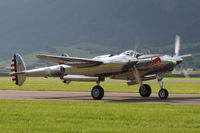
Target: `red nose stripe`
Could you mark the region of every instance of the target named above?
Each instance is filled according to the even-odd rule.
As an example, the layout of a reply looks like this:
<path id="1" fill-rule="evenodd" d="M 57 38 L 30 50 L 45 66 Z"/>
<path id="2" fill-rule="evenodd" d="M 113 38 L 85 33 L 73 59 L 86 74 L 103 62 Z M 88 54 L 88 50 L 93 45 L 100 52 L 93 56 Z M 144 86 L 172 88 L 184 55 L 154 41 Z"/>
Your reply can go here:
<path id="1" fill-rule="evenodd" d="M 12 81 L 16 81 L 16 78 L 13 78 Z"/>
<path id="2" fill-rule="evenodd" d="M 12 62 L 14 62 L 14 58 L 12 58 Z"/>
<path id="3" fill-rule="evenodd" d="M 14 72 L 15 70 L 16 69 L 11 69 L 11 72 Z"/>
<path id="4" fill-rule="evenodd" d="M 11 67 L 14 67 L 14 64 L 11 64 Z"/>

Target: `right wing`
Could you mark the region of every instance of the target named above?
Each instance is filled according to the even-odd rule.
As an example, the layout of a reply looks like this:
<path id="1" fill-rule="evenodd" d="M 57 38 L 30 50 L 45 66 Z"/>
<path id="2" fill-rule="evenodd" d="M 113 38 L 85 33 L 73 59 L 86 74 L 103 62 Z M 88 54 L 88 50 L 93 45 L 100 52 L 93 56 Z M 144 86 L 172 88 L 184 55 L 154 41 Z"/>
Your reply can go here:
<path id="1" fill-rule="evenodd" d="M 79 58 L 71 57 L 59 56 L 51 55 L 40 54 L 36 55 L 37 58 L 51 62 L 55 63 L 68 65 L 71 66 L 80 68 L 89 67 L 97 66 L 103 64 L 103 62 L 94 60 L 93 59 Z"/>
<path id="2" fill-rule="evenodd" d="M 159 54 L 145 54 L 147 55 L 142 55 L 137 58 L 139 59 L 143 59 L 148 58 L 157 57 L 161 55 Z"/>

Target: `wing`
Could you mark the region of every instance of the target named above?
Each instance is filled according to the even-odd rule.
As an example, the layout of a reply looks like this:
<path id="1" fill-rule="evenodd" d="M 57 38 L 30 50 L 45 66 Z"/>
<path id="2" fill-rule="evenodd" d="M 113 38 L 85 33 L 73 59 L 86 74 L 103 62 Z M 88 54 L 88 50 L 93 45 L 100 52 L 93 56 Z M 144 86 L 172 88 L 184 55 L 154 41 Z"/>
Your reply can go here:
<path id="1" fill-rule="evenodd" d="M 142 55 L 137 58 L 140 59 L 148 58 L 162 56 L 159 54 L 145 54 L 147 55 Z"/>
<path id="2" fill-rule="evenodd" d="M 103 62 L 94 60 L 93 59 L 79 58 L 71 57 L 59 56 L 51 55 L 40 54 L 36 55 L 37 58 L 51 62 L 55 63 L 68 65 L 71 66 L 80 68 L 89 67 L 97 66 L 103 64 Z"/>

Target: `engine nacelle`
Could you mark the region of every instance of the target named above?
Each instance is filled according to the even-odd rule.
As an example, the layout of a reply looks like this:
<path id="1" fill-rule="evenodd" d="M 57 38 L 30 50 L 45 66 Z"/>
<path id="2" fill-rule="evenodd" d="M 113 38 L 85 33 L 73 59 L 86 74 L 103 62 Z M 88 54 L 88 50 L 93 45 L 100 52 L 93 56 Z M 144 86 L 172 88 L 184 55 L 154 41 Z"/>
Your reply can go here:
<path id="1" fill-rule="evenodd" d="M 45 70 L 46 76 L 56 77 L 64 75 L 65 71 L 65 68 L 61 66 L 53 66 L 51 67 L 47 67 Z"/>

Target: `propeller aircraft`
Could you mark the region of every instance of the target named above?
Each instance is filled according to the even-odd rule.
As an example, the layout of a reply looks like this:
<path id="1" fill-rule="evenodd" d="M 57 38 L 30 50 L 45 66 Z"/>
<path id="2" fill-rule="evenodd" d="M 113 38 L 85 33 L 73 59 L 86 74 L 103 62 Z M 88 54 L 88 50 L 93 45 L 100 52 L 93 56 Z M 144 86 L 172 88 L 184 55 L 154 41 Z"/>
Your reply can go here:
<path id="1" fill-rule="evenodd" d="M 185 57 L 191 56 L 190 54 L 179 56 L 180 44 L 180 37 L 176 35 L 175 48 L 175 55 L 173 56 L 168 55 L 148 54 L 139 54 L 137 51 L 129 50 L 117 55 L 113 55 L 111 54 L 98 56 L 91 59 L 83 58 L 69 57 L 66 53 L 61 56 L 41 54 L 36 55 L 37 58 L 58 64 L 56 65 L 28 70 L 27 70 L 24 62 L 21 56 L 17 53 L 12 57 L 11 71 L 10 75 L 12 76 L 12 79 L 16 85 L 21 86 L 25 81 L 27 76 L 32 76 L 55 77 L 59 77 L 64 83 L 68 84 L 72 81 L 95 82 L 98 84 L 92 88 L 91 92 L 91 96 L 96 100 L 101 100 L 104 95 L 104 89 L 100 86 L 100 82 L 104 81 L 106 77 L 114 79 L 126 80 L 128 85 L 132 85 L 139 84 L 139 92 L 142 97 L 149 97 L 151 94 L 151 87 L 147 84 L 143 84 L 143 81 L 157 79 L 160 86 L 160 91 L 157 93 L 160 99 L 168 99 L 168 91 L 163 86 L 163 75 L 170 72 L 174 70 L 174 68 L 182 62 Z"/>

